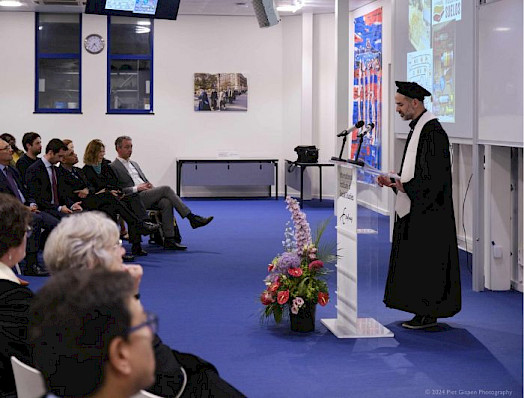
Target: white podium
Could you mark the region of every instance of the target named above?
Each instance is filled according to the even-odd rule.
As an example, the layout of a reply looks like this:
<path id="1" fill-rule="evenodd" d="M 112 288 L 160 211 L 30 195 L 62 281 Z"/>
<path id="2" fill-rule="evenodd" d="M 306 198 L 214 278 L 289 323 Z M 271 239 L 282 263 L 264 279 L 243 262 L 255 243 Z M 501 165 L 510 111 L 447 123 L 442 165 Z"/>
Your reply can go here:
<path id="1" fill-rule="evenodd" d="M 335 207 L 335 212 L 337 219 L 337 252 L 338 258 L 336 266 L 337 272 L 337 302 L 336 306 L 337 312 L 337 317 L 333 319 L 322 319 L 321 321 L 337 338 L 366 338 L 393 337 L 394 335 L 391 331 L 372 318 L 358 318 L 358 272 L 357 268 L 358 238 L 359 233 L 374 233 L 378 231 L 368 230 L 358 230 L 357 225 L 358 216 L 357 211 L 357 174 L 359 169 L 372 174 L 374 172 L 348 162 L 334 161 L 336 170 L 337 184 Z"/>

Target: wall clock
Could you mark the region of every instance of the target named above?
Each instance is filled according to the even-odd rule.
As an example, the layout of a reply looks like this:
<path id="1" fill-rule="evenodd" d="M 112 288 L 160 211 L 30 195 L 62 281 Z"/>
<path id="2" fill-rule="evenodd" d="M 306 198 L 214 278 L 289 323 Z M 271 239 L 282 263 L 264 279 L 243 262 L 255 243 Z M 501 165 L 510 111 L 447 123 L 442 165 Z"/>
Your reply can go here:
<path id="1" fill-rule="evenodd" d="M 90 34 L 85 38 L 84 43 L 85 50 L 92 54 L 97 54 L 103 51 L 105 44 L 104 39 L 98 34 Z"/>

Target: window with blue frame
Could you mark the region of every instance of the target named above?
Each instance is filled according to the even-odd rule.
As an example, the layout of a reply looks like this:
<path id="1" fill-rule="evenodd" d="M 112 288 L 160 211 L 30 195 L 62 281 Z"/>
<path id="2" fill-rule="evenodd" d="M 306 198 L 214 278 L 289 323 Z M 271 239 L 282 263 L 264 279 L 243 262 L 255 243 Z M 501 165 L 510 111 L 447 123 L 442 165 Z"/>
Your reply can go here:
<path id="1" fill-rule="evenodd" d="M 107 113 L 115 113 L 149 114 L 153 112 L 153 19 L 120 17 L 110 16 L 108 20 L 108 36 L 107 67 L 108 71 L 107 104 Z"/>
<path id="2" fill-rule="evenodd" d="M 36 49 L 35 66 L 35 113 L 81 113 L 81 14 L 58 14 L 36 13 L 35 36 Z"/>

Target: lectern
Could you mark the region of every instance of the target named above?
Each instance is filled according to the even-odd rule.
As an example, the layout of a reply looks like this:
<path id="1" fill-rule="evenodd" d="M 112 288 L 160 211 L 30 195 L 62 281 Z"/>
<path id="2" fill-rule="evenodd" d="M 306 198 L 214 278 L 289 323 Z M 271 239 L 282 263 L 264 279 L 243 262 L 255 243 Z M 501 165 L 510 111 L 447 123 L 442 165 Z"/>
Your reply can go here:
<path id="1" fill-rule="evenodd" d="M 331 160 L 335 165 L 336 173 L 335 212 L 337 219 L 337 252 L 338 258 L 336 267 L 337 271 L 337 302 L 336 306 L 337 312 L 337 317 L 333 319 L 322 319 L 321 322 L 334 334 L 339 338 L 360 338 L 383 337 L 394 337 L 393 333 L 388 329 L 372 318 L 358 318 L 358 271 L 357 267 L 358 251 L 358 235 L 365 233 L 377 233 L 378 231 L 358 227 L 357 200 L 358 196 L 357 185 L 357 176 L 359 172 L 374 174 L 378 172 L 361 165 L 344 161 Z"/>

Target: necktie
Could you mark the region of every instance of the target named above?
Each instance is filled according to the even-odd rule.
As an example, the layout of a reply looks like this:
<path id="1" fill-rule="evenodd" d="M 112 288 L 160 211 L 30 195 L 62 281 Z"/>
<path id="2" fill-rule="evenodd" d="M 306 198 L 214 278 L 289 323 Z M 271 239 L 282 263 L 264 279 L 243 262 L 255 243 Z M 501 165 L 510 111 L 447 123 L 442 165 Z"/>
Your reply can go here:
<path id="1" fill-rule="evenodd" d="M 58 195 L 57 184 L 56 171 L 54 166 L 52 165 L 51 164 L 52 180 L 52 184 L 53 204 L 58 206 Z"/>
<path id="2" fill-rule="evenodd" d="M 17 199 L 23 202 L 17 185 L 14 179 L 12 174 L 12 170 L 8 167 L 7 166 L 4 170 L 6 175 L 7 180 L 10 187 Z"/>

